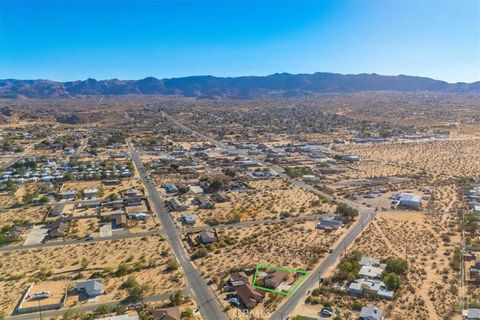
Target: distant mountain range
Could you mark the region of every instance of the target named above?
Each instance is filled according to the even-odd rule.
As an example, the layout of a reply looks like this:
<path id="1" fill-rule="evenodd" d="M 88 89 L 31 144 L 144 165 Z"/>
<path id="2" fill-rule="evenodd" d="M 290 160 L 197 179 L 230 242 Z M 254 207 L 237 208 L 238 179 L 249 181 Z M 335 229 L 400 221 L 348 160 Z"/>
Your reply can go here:
<path id="1" fill-rule="evenodd" d="M 47 98 L 95 95 L 124 95 L 128 94 L 173 95 L 201 98 L 224 98 L 243 99 L 274 96 L 281 96 L 285 97 L 306 95 L 316 93 L 374 91 L 398 91 L 409 92 L 420 91 L 463 92 L 480 93 L 480 81 L 472 83 L 450 83 L 429 78 L 403 75 L 393 76 L 387 76 L 375 74 L 367 74 L 347 75 L 330 73 L 296 74 L 281 73 L 265 76 L 222 77 L 206 76 L 196 76 L 166 79 L 160 79 L 149 77 L 139 80 L 101 80 L 89 79 L 82 81 L 60 82 L 45 80 L 16 80 L 12 79 L 0 80 L 0 98 Z"/>

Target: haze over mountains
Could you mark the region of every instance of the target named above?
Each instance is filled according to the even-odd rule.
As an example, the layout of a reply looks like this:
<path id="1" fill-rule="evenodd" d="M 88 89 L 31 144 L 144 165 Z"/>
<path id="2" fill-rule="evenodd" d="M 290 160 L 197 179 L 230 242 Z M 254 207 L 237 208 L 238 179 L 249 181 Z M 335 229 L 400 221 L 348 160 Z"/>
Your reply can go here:
<path id="1" fill-rule="evenodd" d="M 44 98 L 69 97 L 87 95 L 119 95 L 134 94 L 177 95 L 186 97 L 207 98 L 221 98 L 244 99 L 274 96 L 296 96 L 316 93 L 374 91 L 402 91 L 406 92 L 423 91 L 480 93 L 480 81 L 472 83 L 451 83 L 424 77 L 407 76 L 403 75 L 395 76 L 386 76 L 374 74 L 347 75 L 321 72 L 312 74 L 291 74 L 285 73 L 266 76 L 221 77 L 207 76 L 195 76 L 178 78 L 160 79 L 149 77 L 139 80 L 120 80 L 116 79 L 99 81 L 92 79 L 81 81 L 59 82 L 47 80 L 16 80 L 12 79 L 0 80 L 0 98 Z"/>

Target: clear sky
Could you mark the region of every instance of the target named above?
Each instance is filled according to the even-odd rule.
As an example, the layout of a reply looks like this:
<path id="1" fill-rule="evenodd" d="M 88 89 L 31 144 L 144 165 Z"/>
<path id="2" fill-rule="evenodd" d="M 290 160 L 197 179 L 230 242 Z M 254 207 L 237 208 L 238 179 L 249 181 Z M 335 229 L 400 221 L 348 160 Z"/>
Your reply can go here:
<path id="1" fill-rule="evenodd" d="M 426 76 L 451 82 L 480 80 L 480 0 L 384 0 L 248 1 L 110 1 L 74 0 L 50 1 L 0 0 L 0 78 L 70 80 L 91 78 L 102 79 L 138 79 L 151 75 L 160 78 L 210 74 L 218 76 L 265 75 L 278 72 L 301 73 L 315 72 L 401 74 Z"/>

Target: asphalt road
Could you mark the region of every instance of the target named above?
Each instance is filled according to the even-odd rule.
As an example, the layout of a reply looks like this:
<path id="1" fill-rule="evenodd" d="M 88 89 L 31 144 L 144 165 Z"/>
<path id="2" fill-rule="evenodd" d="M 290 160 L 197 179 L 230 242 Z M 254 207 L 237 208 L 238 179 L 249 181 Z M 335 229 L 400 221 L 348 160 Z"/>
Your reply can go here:
<path id="1" fill-rule="evenodd" d="M 50 310 L 42 311 L 41 314 L 43 319 L 47 319 L 51 317 L 56 317 L 64 315 L 68 311 L 72 311 L 80 313 L 85 312 L 93 311 L 100 306 L 116 307 L 119 303 L 119 301 L 111 301 L 113 302 L 96 303 L 92 304 L 88 304 L 71 308 L 65 308 L 54 310 Z M 145 297 L 143 299 L 144 303 L 153 302 L 160 302 L 166 300 L 172 295 L 177 292 L 169 292 L 163 294 Z M 40 319 L 40 312 L 11 316 L 5 318 L 11 320 L 31 320 Z"/>
<path id="2" fill-rule="evenodd" d="M 277 172 L 280 177 L 291 180 L 296 187 L 308 190 L 327 199 L 336 201 L 338 203 L 344 203 L 354 208 L 358 209 L 360 217 L 355 223 L 353 227 L 349 229 L 342 239 L 332 251 L 315 270 L 310 273 L 307 279 L 292 296 L 288 297 L 285 303 L 281 305 L 277 311 L 271 315 L 270 320 L 285 320 L 299 303 L 302 299 L 306 298 L 307 291 L 318 283 L 323 274 L 333 265 L 337 262 L 338 258 L 342 256 L 353 242 L 361 233 L 368 223 L 372 221 L 375 216 L 375 212 L 360 207 L 355 202 L 345 199 L 335 199 L 330 195 L 319 190 L 303 182 L 292 179 L 286 175 L 284 171 L 281 167 L 263 162 L 257 158 L 245 154 L 245 156 L 257 161 L 261 164 Z M 165 113 L 163 113 L 166 117 L 181 128 L 197 135 L 213 143 L 218 147 L 223 148 L 228 148 L 226 145 L 210 137 L 206 136 L 187 127 L 177 121 Z"/>
<path id="3" fill-rule="evenodd" d="M 329 268 L 336 263 L 337 259 L 343 255 L 349 246 L 361 233 L 364 227 L 374 218 L 375 214 L 371 212 L 364 211 L 360 211 L 360 218 L 344 237 L 331 252 L 314 271 L 310 273 L 307 279 L 292 296 L 290 296 L 286 302 L 274 313 L 270 317 L 271 320 L 285 320 L 287 316 L 291 314 L 294 309 L 301 301 L 307 297 L 307 291 L 318 284 L 321 277 L 327 270 Z"/>
<path id="4" fill-rule="evenodd" d="M 147 178 L 145 170 L 137 151 L 129 143 L 129 149 L 134 163 L 140 175 L 140 177 L 150 197 L 152 207 L 157 214 L 163 227 L 163 232 L 166 237 L 173 252 L 182 268 L 188 284 L 187 288 L 191 291 L 192 295 L 196 302 L 203 319 L 214 320 L 219 320 L 228 319 L 227 315 L 223 312 L 223 309 L 210 287 L 206 285 L 206 281 L 190 260 L 183 248 L 179 233 L 173 220 L 167 210 L 164 202 L 161 198 L 154 184 Z"/>

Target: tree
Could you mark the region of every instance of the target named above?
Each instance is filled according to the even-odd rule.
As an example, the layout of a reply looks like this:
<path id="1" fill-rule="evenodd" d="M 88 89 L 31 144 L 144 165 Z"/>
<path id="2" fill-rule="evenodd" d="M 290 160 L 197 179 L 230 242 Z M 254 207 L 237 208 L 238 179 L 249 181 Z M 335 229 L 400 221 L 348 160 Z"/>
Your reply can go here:
<path id="1" fill-rule="evenodd" d="M 135 278 L 131 277 L 129 277 L 120 287 L 120 289 L 127 289 L 129 294 L 129 297 L 134 300 L 140 300 L 143 298 L 144 294 L 149 288 L 149 286 L 145 284 L 140 284 Z"/>
<path id="2" fill-rule="evenodd" d="M 236 173 L 235 169 L 231 168 L 227 168 L 224 170 L 224 174 L 231 177 L 235 177 Z"/>
<path id="3" fill-rule="evenodd" d="M 336 213 L 348 217 L 351 221 L 354 217 L 358 216 L 358 210 L 351 207 L 343 203 L 341 203 L 337 205 Z"/>
<path id="4" fill-rule="evenodd" d="M 383 279 L 383 281 L 389 289 L 390 290 L 397 290 L 400 286 L 400 276 L 392 272 L 393 273 L 388 273 Z"/>
<path id="5" fill-rule="evenodd" d="M 209 188 L 211 192 L 214 192 L 218 191 L 224 186 L 224 182 L 220 179 L 219 178 L 215 178 L 209 185 Z"/>
<path id="6" fill-rule="evenodd" d="M 15 183 L 12 178 L 8 178 L 7 184 L 6 185 L 8 190 L 11 191 L 15 191 L 16 187 Z"/>
<path id="7" fill-rule="evenodd" d="M 184 299 L 183 295 L 181 291 L 179 291 L 173 295 L 170 295 L 169 298 L 171 307 L 172 306 L 177 306 L 182 304 Z"/>
<path id="8" fill-rule="evenodd" d="M 99 305 L 94 311 L 95 314 L 98 315 L 105 315 L 111 312 L 111 308 L 109 306 L 105 305 Z"/>
<path id="9" fill-rule="evenodd" d="M 170 272 L 174 271 L 178 269 L 179 265 L 176 260 L 172 258 L 173 259 L 169 259 L 167 262 L 166 272 Z"/>
<path id="10" fill-rule="evenodd" d="M 189 319 L 194 319 L 194 314 L 192 309 L 190 308 L 189 308 L 185 309 L 185 310 L 181 312 L 181 318 L 184 319 L 191 320 Z"/>
<path id="11" fill-rule="evenodd" d="M 81 269 L 86 269 L 88 267 L 89 263 L 88 259 L 85 257 L 83 257 L 81 263 Z"/>
<path id="12" fill-rule="evenodd" d="M 408 269 L 408 263 L 406 260 L 399 258 L 388 258 L 386 262 L 386 269 L 385 269 L 387 273 L 394 273 L 398 275 L 404 275 Z"/>
<path id="13" fill-rule="evenodd" d="M 62 319 L 65 320 L 70 320 L 75 318 L 76 317 L 76 313 L 74 311 L 70 310 L 66 311 L 62 316 Z"/>

